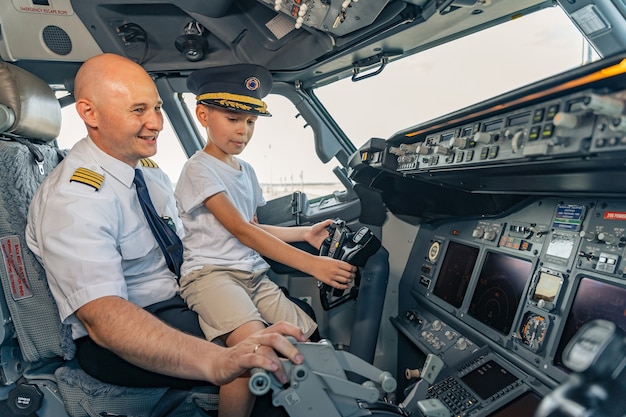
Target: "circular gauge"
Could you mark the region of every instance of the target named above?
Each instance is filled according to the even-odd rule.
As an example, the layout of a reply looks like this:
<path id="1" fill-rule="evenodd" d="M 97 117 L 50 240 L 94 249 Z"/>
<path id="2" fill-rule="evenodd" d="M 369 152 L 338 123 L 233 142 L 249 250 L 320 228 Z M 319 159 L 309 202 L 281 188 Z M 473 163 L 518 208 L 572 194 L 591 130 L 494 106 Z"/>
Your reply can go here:
<path id="1" fill-rule="evenodd" d="M 428 258 L 430 262 L 435 262 L 440 252 L 440 242 L 436 241 L 434 241 L 429 248 L 428 253 Z"/>
<path id="2" fill-rule="evenodd" d="M 521 338 L 524 344 L 534 351 L 538 351 L 541 347 L 546 337 L 548 326 L 548 322 L 544 317 L 536 314 L 528 313 L 525 318 L 521 328 Z"/>

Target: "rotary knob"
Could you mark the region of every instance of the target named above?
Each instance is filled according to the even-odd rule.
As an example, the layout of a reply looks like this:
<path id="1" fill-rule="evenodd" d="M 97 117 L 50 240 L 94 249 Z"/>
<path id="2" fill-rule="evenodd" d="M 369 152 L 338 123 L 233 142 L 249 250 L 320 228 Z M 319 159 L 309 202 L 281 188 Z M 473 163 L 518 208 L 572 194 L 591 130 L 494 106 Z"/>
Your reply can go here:
<path id="1" fill-rule="evenodd" d="M 440 320 L 434 320 L 431 325 L 431 327 L 434 331 L 438 331 L 441 330 L 442 326 L 442 324 Z"/>
<path id="2" fill-rule="evenodd" d="M 420 144 L 409 144 L 403 143 L 401 144 L 400 144 L 399 148 L 407 153 L 416 153 L 416 148 L 420 146 Z"/>
<path id="3" fill-rule="evenodd" d="M 455 147 L 459 149 L 465 149 L 468 145 L 468 138 L 464 137 L 456 137 L 450 140 L 450 145 L 451 147 Z"/>
<path id="4" fill-rule="evenodd" d="M 492 230 L 486 230 L 484 233 L 483 238 L 484 240 L 493 241 L 496 237 L 496 232 Z"/>
<path id="5" fill-rule="evenodd" d="M 604 232 L 599 232 L 597 236 L 598 240 L 607 243 L 605 244 L 610 244 L 615 242 L 616 239 L 614 235 Z"/>
<path id="6" fill-rule="evenodd" d="M 406 151 L 400 147 L 390 147 L 389 150 L 390 153 L 396 155 L 396 156 L 400 156 L 405 155 Z"/>
<path id="7" fill-rule="evenodd" d="M 555 126 L 571 129 L 578 127 L 582 124 L 582 117 L 578 115 L 573 114 L 564 112 L 559 112 L 554 116 L 553 121 Z"/>
<path id="8" fill-rule="evenodd" d="M 525 131 L 521 130 L 515 133 L 512 138 L 511 143 L 511 148 L 513 153 L 515 153 L 523 147 L 524 136 L 524 132 Z"/>
<path id="9" fill-rule="evenodd" d="M 463 350 L 467 349 L 468 345 L 468 343 L 466 339 L 462 337 L 461 337 L 456 341 L 455 346 L 458 350 Z"/>
<path id="10" fill-rule="evenodd" d="M 584 104 L 586 108 L 594 112 L 594 113 L 612 117 L 621 117 L 623 114 L 626 107 L 625 103 L 623 100 L 604 95 L 590 94 L 586 99 Z"/>
<path id="11" fill-rule="evenodd" d="M 584 230 L 580 232 L 580 236 L 588 241 L 594 241 L 597 237 L 597 233 L 593 231 L 584 231 Z"/>
<path id="12" fill-rule="evenodd" d="M 491 133 L 483 132 L 479 132 L 474 135 L 474 141 L 478 143 L 488 144 L 492 143 L 493 139 L 493 135 Z"/>

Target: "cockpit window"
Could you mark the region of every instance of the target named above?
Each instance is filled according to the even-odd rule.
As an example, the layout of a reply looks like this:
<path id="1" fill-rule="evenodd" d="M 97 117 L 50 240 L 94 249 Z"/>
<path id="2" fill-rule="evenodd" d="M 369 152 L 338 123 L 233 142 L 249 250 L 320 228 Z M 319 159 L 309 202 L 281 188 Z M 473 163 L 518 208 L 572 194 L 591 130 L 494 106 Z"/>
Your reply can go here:
<path id="1" fill-rule="evenodd" d="M 555 7 L 540 11 L 391 63 L 380 74 L 354 82 L 349 78 L 318 88 L 314 92 L 352 142 L 358 147 L 372 137 L 387 138 L 402 129 L 418 124 L 598 59 L 593 51 L 561 9 Z"/>
<path id="2" fill-rule="evenodd" d="M 273 93 L 264 98 L 273 117 L 262 117 L 257 120 L 253 137 L 245 150 L 238 156 L 252 165 L 263 188 L 265 200 L 269 200 L 298 191 L 303 192 L 311 199 L 331 194 L 335 191 L 346 190 L 332 171 L 335 166 L 332 161 L 324 165 L 317 156 L 312 130 L 302 117 L 298 117 L 296 108 L 287 98 Z M 191 114 L 195 114 L 195 96 L 187 92 L 184 97 Z M 206 140 L 206 134 L 203 127 L 194 119 L 203 139 Z"/>

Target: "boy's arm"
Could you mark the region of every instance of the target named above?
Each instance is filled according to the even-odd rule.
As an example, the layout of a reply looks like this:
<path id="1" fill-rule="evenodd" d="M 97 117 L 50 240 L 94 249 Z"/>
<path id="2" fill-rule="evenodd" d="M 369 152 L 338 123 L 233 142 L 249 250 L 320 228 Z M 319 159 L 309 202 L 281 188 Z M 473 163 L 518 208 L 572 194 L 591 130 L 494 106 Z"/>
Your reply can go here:
<path id="1" fill-rule="evenodd" d="M 285 242 L 297 242 L 304 241 L 316 248 L 319 249 L 324 241 L 329 235 L 326 229 L 333 221 L 329 219 L 310 226 L 290 227 L 284 227 L 264 224 L 254 223 L 257 226 Z"/>
<path id="2" fill-rule="evenodd" d="M 246 220 L 224 192 L 220 192 L 206 199 L 204 204 L 222 225 L 243 244 L 258 252 L 262 255 L 311 275 L 317 279 L 337 289 L 346 289 L 351 281 L 355 278 L 357 268 L 345 262 L 326 257 L 316 256 L 296 248 L 290 245 L 257 225 L 251 223 Z M 318 227 L 324 230 L 324 225 Z"/>

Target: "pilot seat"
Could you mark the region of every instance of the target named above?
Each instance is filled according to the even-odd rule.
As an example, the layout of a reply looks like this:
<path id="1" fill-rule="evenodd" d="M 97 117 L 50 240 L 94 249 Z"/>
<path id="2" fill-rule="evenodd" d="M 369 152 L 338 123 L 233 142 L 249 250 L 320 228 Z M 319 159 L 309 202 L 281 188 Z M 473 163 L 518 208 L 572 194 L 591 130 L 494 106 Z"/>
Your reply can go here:
<path id="1" fill-rule="evenodd" d="M 0 243 L 2 248 L 0 266 L 0 406 L 0 415 L 9 417 L 18 416 L 60 417 L 147 416 L 207 416 L 206 410 L 217 410 L 218 388 L 209 386 L 181 392 L 162 388 L 128 388 L 105 384 L 91 377 L 79 368 L 74 358 L 75 348 L 69 326 L 61 324 L 55 303 L 49 291 L 44 270 L 26 245 L 25 232 L 28 206 L 39 185 L 66 154 L 54 145 L 61 128 L 61 107 L 53 91 L 43 80 L 12 64 L 0 62 Z"/>

